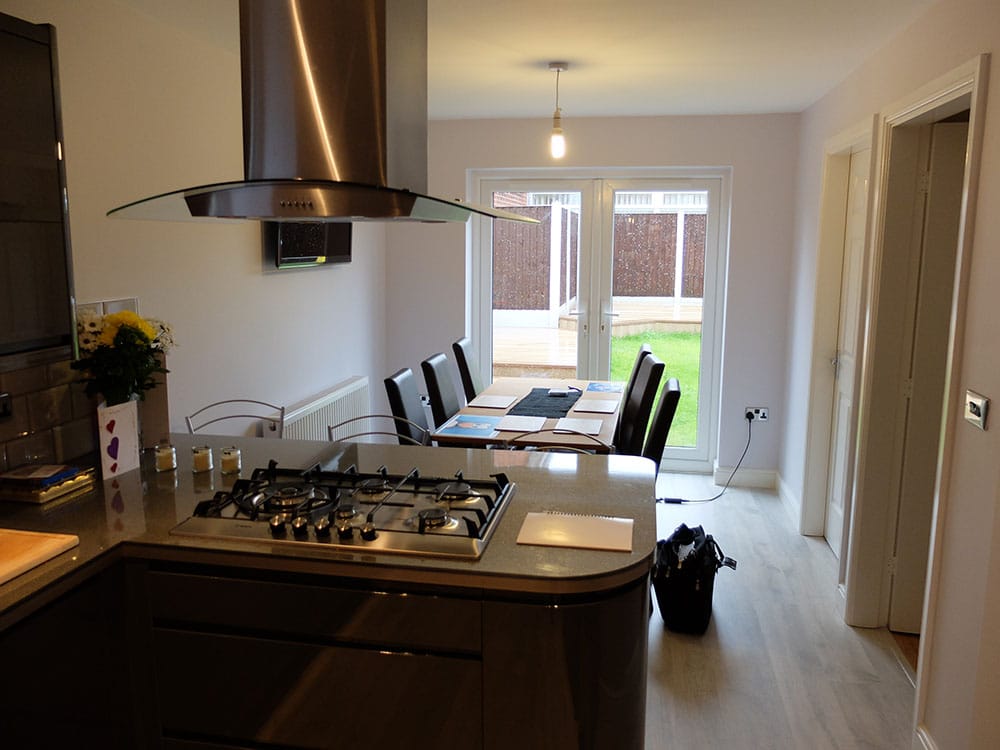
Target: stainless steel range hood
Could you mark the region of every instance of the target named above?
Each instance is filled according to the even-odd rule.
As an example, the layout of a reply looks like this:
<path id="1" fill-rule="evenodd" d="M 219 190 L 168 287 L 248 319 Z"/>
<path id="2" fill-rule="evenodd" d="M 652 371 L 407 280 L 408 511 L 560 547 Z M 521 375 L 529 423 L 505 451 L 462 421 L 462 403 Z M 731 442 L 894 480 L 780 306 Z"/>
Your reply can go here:
<path id="1" fill-rule="evenodd" d="M 178 220 L 233 218 L 296 222 L 413 221 L 466 221 L 471 213 L 521 221 L 526 217 L 490 208 L 427 195 L 427 0 L 240 0 L 244 159 L 245 179 L 177 190 L 111 209 L 109 217 Z"/>

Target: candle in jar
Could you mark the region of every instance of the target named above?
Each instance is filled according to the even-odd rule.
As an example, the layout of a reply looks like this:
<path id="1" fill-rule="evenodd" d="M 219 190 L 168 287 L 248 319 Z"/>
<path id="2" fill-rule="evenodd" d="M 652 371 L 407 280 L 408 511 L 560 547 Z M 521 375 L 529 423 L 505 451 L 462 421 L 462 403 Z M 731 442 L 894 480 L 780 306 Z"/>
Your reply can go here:
<path id="1" fill-rule="evenodd" d="M 170 471 L 176 469 L 176 451 L 173 445 L 167 444 L 158 444 L 155 448 L 156 472 Z"/>
<path id="2" fill-rule="evenodd" d="M 222 474 L 238 474 L 241 470 L 241 452 L 239 448 L 235 447 L 229 447 L 222 450 Z"/>
<path id="3" fill-rule="evenodd" d="M 213 466 L 213 460 L 211 448 L 208 446 L 194 446 L 192 449 L 192 466 L 195 473 L 203 472 L 212 470 Z"/>

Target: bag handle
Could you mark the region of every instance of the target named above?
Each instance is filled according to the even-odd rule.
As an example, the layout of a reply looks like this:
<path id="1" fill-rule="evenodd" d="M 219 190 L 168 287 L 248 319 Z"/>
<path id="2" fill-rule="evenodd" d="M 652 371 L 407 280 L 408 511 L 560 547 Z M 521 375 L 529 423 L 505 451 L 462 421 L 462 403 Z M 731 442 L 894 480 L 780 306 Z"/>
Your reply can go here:
<path id="1" fill-rule="evenodd" d="M 711 535 L 708 535 L 706 540 L 713 552 L 716 562 L 716 570 L 724 566 L 735 570 L 737 566 L 737 561 L 732 558 L 725 556 L 719 545 Z"/>

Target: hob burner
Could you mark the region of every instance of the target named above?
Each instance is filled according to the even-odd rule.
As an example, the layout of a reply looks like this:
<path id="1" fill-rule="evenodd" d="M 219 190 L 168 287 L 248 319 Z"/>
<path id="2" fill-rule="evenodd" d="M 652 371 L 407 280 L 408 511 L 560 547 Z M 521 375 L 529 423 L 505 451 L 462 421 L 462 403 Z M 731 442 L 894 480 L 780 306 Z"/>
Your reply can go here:
<path id="1" fill-rule="evenodd" d="M 360 482 L 356 490 L 363 494 L 378 494 L 383 492 L 387 492 L 390 488 L 389 482 L 385 479 L 381 477 L 366 479 Z"/>
<path id="2" fill-rule="evenodd" d="M 359 512 L 355 505 L 339 505 L 334 512 L 335 516 L 338 521 L 350 520 L 357 516 Z"/>
<path id="3" fill-rule="evenodd" d="M 446 508 L 439 506 L 421 509 L 417 514 L 418 522 L 418 531 L 422 533 L 430 529 L 434 529 L 447 526 L 451 524 L 458 525 L 451 517 Z"/>
<path id="4" fill-rule="evenodd" d="M 324 489 L 310 484 L 298 485 L 294 484 L 267 487 L 262 490 L 266 502 L 275 507 L 285 508 L 296 507 L 307 501 L 330 502 L 330 496 Z"/>

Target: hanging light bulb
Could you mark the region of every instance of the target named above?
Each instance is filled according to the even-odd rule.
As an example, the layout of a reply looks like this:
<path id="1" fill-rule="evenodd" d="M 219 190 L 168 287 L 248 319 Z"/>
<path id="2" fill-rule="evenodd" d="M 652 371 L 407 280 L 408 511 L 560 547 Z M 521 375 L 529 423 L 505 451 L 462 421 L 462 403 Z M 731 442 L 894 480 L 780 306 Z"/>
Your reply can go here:
<path id="1" fill-rule="evenodd" d="M 568 63 L 564 62 L 550 62 L 548 68 L 556 73 L 556 87 L 555 108 L 553 116 L 553 125 L 550 140 L 550 152 L 552 157 L 558 159 L 564 157 L 566 150 L 566 145 L 561 122 L 561 110 L 559 106 L 559 75 L 568 68 Z"/>

